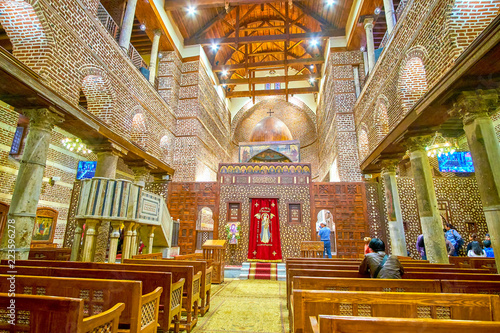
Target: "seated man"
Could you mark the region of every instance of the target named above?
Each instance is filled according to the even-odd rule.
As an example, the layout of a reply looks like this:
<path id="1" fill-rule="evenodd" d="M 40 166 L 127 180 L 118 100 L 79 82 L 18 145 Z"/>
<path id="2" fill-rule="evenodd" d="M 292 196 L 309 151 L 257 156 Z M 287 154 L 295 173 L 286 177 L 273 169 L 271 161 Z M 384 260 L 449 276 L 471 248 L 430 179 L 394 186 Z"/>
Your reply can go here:
<path id="1" fill-rule="evenodd" d="M 400 279 L 404 272 L 403 268 L 397 257 L 393 255 L 387 255 L 385 252 L 385 245 L 383 241 L 377 238 L 375 238 L 370 241 L 369 246 L 374 252 L 366 254 L 360 266 L 359 271 L 362 274 L 370 274 L 370 278 L 393 279 Z"/>

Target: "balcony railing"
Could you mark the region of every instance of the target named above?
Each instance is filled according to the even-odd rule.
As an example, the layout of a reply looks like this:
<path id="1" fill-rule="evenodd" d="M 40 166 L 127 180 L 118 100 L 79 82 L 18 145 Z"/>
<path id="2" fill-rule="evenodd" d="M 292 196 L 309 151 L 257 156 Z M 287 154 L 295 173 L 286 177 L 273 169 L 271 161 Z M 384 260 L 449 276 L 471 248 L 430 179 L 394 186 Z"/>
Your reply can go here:
<path id="1" fill-rule="evenodd" d="M 143 67 L 147 69 L 148 67 L 139 53 L 133 46 L 132 44 L 129 44 L 128 55 L 135 67 L 137 67 L 139 70 L 142 66 Z"/>
<path id="2" fill-rule="evenodd" d="M 119 25 L 115 22 L 111 16 L 107 11 L 102 4 L 99 3 L 97 14 L 97 16 L 99 20 L 105 28 L 116 41 L 119 35 Z"/>

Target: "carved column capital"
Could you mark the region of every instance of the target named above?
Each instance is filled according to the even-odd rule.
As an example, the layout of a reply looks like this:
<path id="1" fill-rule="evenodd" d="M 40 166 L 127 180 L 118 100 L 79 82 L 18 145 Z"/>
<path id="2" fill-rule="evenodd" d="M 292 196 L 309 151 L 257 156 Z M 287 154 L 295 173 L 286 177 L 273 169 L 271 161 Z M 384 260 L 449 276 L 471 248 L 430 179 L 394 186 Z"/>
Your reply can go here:
<path id="1" fill-rule="evenodd" d="M 97 154 L 102 153 L 114 155 L 119 157 L 123 157 L 127 154 L 127 150 L 126 150 L 117 144 L 113 142 L 109 141 L 98 142 L 86 141 L 85 143 Z"/>
<path id="2" fill-rule="evenodd" d="M 154 35 L 157 36 L 161 36 L 162 35 L 162 31 L 159 29 L 155 29 L 154 31 Z"/>
<path id="3" fill-rule="evenodd" d="M 432 135 L 420 135 L 416 136 L 408 137 L 402 144 L 410 151 L 425 150 L 426 147 L 429 143 L 432 137 Z"/>
<path id="4" fill-rule="evenodd" d="M 46 108 L 40 109 L 26 109 L 21 112 L 31 120 L 29 125 L 31 129 L 36 129 L 48 131 L 52 131 L 55 125 L 63 121 L 64 119 L 60 114 L 51 110 Z"/>
<path id="5" fill-rule="evenodd" d="M 384 160 L 380 163 L 382 167 L 381 174 L 395 172 L 400 162 L 400 160 L 396 159 L 386 159 L 388 160 Z"/>
<path id="6" fill-rule="evenodd" d="M 373 29 L 373 25 L 374 19 L 372 17 L 368 17 L 366 18 L 365 18 L 363 22 L 363 27 L 364 25 L 365 30 L 372 29 Z"/>
<path id="7" fill-rule="evenodd" d="M 479 90 L 467 91 L 463 91 L 457 96 L 449 113 L 453 116 L 461 117 L 465 125 L 466 125 L 481 117 L 488 117 L 497 110 L 499 103 L 499 90 L 492 89 L 486 90 L 477 89 Z"/>

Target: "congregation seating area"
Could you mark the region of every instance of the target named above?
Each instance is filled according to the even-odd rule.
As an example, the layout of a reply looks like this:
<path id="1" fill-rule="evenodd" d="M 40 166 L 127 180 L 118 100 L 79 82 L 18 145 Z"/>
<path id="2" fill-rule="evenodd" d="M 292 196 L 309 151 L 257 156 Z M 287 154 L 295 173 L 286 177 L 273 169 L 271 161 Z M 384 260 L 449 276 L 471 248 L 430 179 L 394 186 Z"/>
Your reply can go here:
<path id="1" fill-rule="evenodd" d="M 494 270 L 494 259 L 485 259 L 475 262 L 475 258 L 453 258 L 450 264 L 432 264 L 426 261 L 404 258 L 400 259 L 405 272 L 402 279 L 372 279 L 359 273 L 358 269 L 362 259 L 288 258 L 286 262 L 287 284 L 287 304 L 289 313 L 290 331 L 294 333 L 339 332 L 402 332 L 449 332 L 459 329 L 463 332 L 471 332 L 486 327 L 495 331 L 500 329 L 500 298 L 500 275 L 490 273 Z M 452 326 L 445 325 L 451 322 Z"/>
<path id="2" fill-rule="evenodd" d="M 209 311 L 212 274 L 212 266 L 205 260 L 163 260 L 160 253 L 137 259 L 127 259 L 122 264 L 41 260 L 16 260 L 16 296 L 35 297 L 57 296 L 60 302 L 44 304 L 42 308 L 31 313 L 30 323 L 36 322 L 49 308 L 54 307 L 55 316 L 49 316 L 56 321 L 66 317 L 74 322 L 65 332 L 157 332 L 157 329 L 178 332 L 182 330 L 189 332 L 196 326 L 199 315 L 203 316 Z M 9 302 L 7 294 L 1 294 L 9 292 L 10 284 L 6 277 L 12 272 L 7 260 L 2 260 L 0 267 L 1 280 L 0 285 L 0 293 L 1 302 Z M 16 311 L 31 311 L 32 306 L 16 302 Z M 55 329 L 49 332 L 60 332 Z"/>

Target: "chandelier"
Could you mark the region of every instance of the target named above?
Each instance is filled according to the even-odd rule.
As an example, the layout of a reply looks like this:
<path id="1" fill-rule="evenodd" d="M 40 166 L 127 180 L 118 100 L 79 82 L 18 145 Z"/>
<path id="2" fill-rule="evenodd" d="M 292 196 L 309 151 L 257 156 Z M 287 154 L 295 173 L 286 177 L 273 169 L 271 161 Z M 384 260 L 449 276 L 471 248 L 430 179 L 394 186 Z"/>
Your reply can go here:
<path id="1" fill-rule="evenodd" d="M 66 138 L 62 140 L 62 143 L 67 150 L 78 152 L 76 153 L 88 154 L 92 152 L 91 150 L 87 148 L 87 146 L 83 143 L 81 139 L 77 138 Z"/>
<path id="2" fill-rule="evenodd" d="M 447 155 L 452 154 L 458 149 L 458 145 L 455 139 L 449 140 L 444 138 L 440 132 L 436 132 L 429 144 L 425 149 L 429 157 L 433 157 L 440 156 L 443 154 Z"/>

